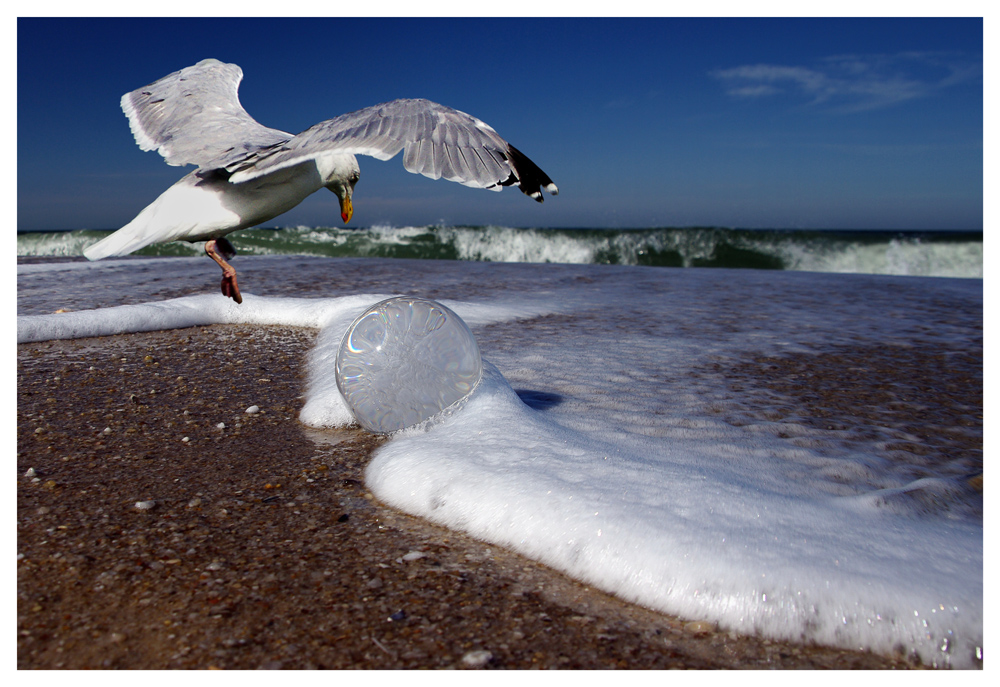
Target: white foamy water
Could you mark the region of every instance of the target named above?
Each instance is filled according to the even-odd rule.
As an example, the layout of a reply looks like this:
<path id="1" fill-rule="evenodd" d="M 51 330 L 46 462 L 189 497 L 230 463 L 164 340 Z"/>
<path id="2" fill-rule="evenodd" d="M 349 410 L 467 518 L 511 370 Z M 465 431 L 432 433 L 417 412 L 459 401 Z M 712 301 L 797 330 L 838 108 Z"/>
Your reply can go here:
<path id="1" fill-rule="evenodd" d="M 136 283 L 135 304 L 53 315 L 20 315 L 18 341 L 233 322 L 309 326 L 319 329 L 301 421 L 316 427 L 346 426 L 352 419 L 337 389 L 333 366 L 343 333 L 365 307 L 397 293 L 435 298 L 461 316 L 476 335 L 484 361 L 484 379 L 462 408 L 426 426 L 398 433 L 374 455 L 365 475 L 376 497 L 399 509 L 512 549 L 632 602 L 742 632 L 853 648 L 914 653 L 928 663 L 963 668 L 980 666 L 983 642 L 983 530 L 980 510 L 963 500 L 961 466 L 941 465 L 931 474 L 885 458 L 886 443 L 916 440 L 902 428 L 886 427 L 869 436 L 805 422 L 804 414 L 767 421 L 767 395 L 752 392 L 760 380 L 742 378 L 738 389 L 722 371 L 760 355 L 822 354 L 834 347 L 868 350 L 934 348 L 943 354 L 981 349 L 982 282 L 965 280 L 729 270 L 676 270 L 608 266 L 512 265 L 419 261 L 258 258 L 240 264 L 245 301 L 240 307 L 216 294 L 157 299 L 163 273 L 185 283 L 200 263 L 186 260 L 142 260 L 19 266 L 19 309 L 29 313 L 51 308 L 53 290 L 87 291 L 90 307 L 110 302 L 100 293 Z M 249 284 L 294 270 L 326 285 L 335 273 L 352 288 L 322 286 L 283 297 L 255 295 Z M 214 266 L 201 260 L 206 291 L 217 289 Z"/>

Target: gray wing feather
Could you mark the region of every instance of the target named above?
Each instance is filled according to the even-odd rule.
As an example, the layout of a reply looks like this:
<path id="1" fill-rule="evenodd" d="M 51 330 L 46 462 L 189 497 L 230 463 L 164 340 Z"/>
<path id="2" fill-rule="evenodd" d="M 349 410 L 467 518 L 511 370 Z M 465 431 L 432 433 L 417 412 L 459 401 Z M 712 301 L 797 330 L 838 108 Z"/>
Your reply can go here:
<path id="1" fill-rule="evenodd" d="M 369 155 L 386 161 L 404 149 L 403 163 L 406 170 L 436 179 L 443 178 L 473 187 L 500 190 L 503 185 L 519 185 L 525 193 L 540 200 L 539 185 L 551 192 L 557 192 L 557 188 L 540 169 L 515 150 L 488 125 L 476 118 L 448 107 L 422 99 L 403 99 L 380 104 L 322 122 L 293 137 L 287 142 L 227 166 L 231 182 L 240 183 L 333 151 Z M 525 160 L 535 183 L 525 186 L 516 159 Z"/>
<path id="2" fill-rule="evenodd" d="M 474 187 L 500 190 L 503 186 L 516 185 L 526 194 L 541 202 L 541 188 L 555 194 L 559 190 L 542 170 L 498 135 L 489 125 L 463 112 L 422 99 L 397 100 L 370 107 L 317 124 L 296 136 L 258 124 L 243 108 L 237 97 L 243 71 L 237 66 L 209 58 L 123 96 L 121 104 L 140 149 L 158 151 L 170 165 L 194 164 L 206 170 L 224 170 L 232 183 L 244 182 L 315 158 L 327 152 L 361 154 L 387 160 L 404 151 L 403 166 L 409 171 Z"/>
<path id="3" fill-rule="evenodd" d="M 239 66 L 208 59 L 159 79 L 150 85 L 125 94 L 120 101 L 137 143 L 144 152 L 154 150 L 163 156 L 168 164 L 178 166 L 193 164 L 203 168 L 218 168 L 265 148 L 280 144 L 292 138 L 291 134 L 265 127 L 254 120 L 243 108 L 239 101 L 237 91 L 243 75 Z"/>

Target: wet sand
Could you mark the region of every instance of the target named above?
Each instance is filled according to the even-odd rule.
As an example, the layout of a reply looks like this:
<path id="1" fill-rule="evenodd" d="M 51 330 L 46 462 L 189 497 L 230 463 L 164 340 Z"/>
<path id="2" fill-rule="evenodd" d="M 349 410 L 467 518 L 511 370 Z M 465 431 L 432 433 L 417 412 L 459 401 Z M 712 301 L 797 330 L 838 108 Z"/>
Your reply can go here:
<path id="1" fill-rule="evenodd" d="M 373 499 L 363 484 L 364 467 L 382 439 L 357 430 L 313 432 L 296 421 L 304 387 L 303 363 L 316 331 L 296 327 L 220 326 L 18 346 L 18 590 L 18 668 L 206 669 L 323 668 L 663 669 L 668 668 L 917 668 L 905 656 L 887 656 L 738 636 L 703 623 L 656 613 L 621 601 L 513 553 L 392 510 Z M 981 466 L 981 375 L 978 436 Z M 755 366 L 785 364 L 761 359 Z"/>

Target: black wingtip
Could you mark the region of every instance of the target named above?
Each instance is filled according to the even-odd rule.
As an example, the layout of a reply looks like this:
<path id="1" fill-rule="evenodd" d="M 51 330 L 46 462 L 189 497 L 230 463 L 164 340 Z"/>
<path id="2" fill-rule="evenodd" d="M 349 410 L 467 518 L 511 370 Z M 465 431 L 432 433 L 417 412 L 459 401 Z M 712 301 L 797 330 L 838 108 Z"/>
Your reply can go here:
<path id="1" fill-rule="evenodd" d="M 518 185 L 521 191 L 538 202 L 543 202 L 544 198 L 542 193 L 543 189 L 553 195 L 558 195 L 558 188 L 542 170 L 526 156 L 513 146 L 508 143 L 508 153 L 513 173 L 502 185 Z"/>

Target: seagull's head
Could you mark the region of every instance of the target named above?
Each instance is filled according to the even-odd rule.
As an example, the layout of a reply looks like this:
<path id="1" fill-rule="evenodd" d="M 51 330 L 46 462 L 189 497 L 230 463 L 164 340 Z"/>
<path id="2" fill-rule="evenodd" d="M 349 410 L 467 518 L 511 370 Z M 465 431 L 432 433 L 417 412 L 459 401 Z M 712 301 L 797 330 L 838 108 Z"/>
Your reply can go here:
<path id="1" fill-rule="evenodd" d="M 336 153 L 321 156 L 316 159 L 317 168 L 323 181 L 323 185 L 338 196 L 341 208 L 341 217 L 345 223 L 349 222 L 353 214 L 352 200 L 354 187 L 360 177 L 360 170 L 356 158 L 353 154 Z"/>

